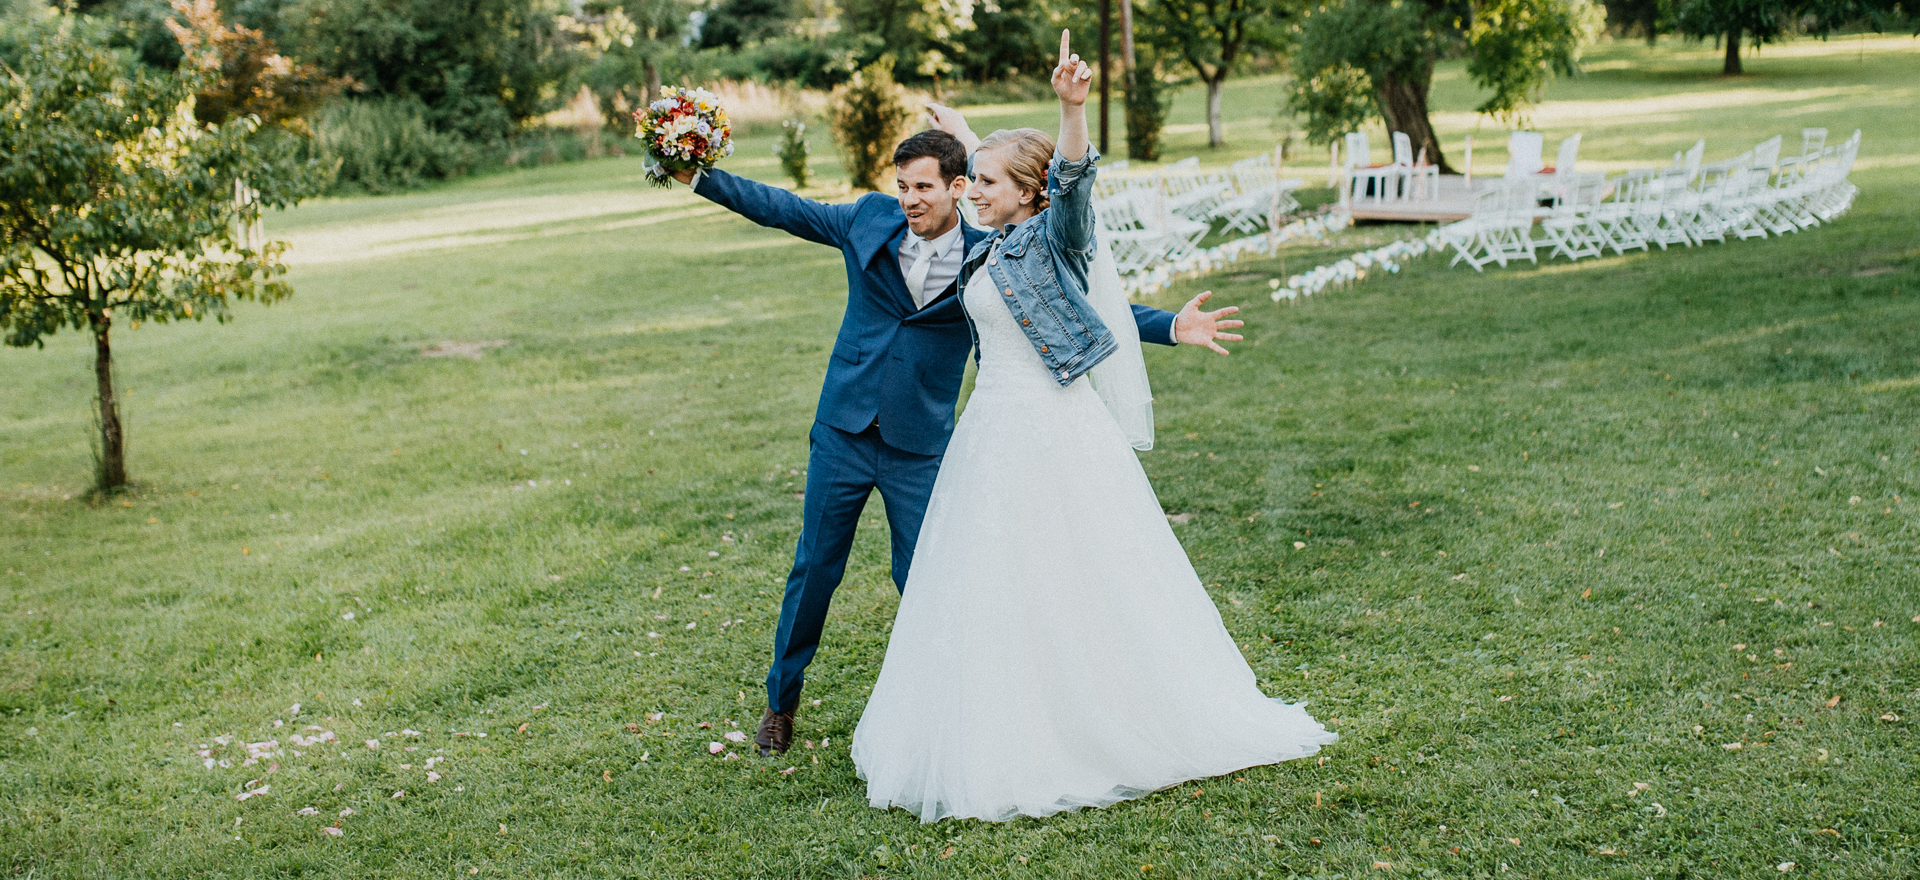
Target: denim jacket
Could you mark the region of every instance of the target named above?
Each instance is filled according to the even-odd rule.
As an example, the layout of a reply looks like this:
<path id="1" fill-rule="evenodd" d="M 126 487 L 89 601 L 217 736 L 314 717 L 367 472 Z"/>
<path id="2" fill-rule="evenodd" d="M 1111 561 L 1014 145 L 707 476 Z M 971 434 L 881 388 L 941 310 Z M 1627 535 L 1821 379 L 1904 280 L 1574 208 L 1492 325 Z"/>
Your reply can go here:
<path id="1" fill-rule="evenodd" d="M 1006 305 L 1057 382 L 1066 387 L 1116 350 L 1114 337 L 1087 300 L 1088 269 L 1097 247 L 1091 194 L 1099 152 L 1089 144 L 1087 155 L 1078 161 L 1067 161 L 1056 151 L 1050 163 L 1048 185 L 1049 207 L 1018 225 L 1010 225 L 975 245 L 968 253 L 958 280 L 963 292 L 974 273 L 984 266 Z M 969 326 L 974 335 L 978 360 L 977 331 L 969 314 Z"/>

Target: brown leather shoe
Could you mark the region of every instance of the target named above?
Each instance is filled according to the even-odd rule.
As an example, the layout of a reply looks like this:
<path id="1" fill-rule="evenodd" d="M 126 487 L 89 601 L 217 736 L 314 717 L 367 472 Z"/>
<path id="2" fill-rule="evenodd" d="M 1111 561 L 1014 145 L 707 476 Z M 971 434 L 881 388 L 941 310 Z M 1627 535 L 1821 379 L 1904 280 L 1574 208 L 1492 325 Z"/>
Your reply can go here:
<path id="1" fill-rule="evenodd" d="M 755 741 L 760 755 L 764 757 L 769 756 L 776 752 L 783 753 L 790 748 L 792 741 L 794 717 L 793 712 L 777 712 L 768 708 L 760 722 Z"/>

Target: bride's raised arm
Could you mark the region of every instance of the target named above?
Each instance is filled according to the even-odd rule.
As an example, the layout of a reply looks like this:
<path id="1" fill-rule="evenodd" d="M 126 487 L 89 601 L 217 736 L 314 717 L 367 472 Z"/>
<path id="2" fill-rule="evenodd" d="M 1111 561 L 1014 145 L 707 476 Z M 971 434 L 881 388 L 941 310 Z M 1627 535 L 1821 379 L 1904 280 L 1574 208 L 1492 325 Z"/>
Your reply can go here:
<path id="1" fill-rule="evenodd" d="M 1061 123 L 1056 148 L 1062 158 L 1076 163 L 1086 155 L 1089 145 L 1089 135 L 1085 111 L 1093 74 L 1089 66 L 1070 50 L 1070 31 L 1062 30 L 1058 64 L 1052 73 L 1051 82 L 1061 104 Z"/>

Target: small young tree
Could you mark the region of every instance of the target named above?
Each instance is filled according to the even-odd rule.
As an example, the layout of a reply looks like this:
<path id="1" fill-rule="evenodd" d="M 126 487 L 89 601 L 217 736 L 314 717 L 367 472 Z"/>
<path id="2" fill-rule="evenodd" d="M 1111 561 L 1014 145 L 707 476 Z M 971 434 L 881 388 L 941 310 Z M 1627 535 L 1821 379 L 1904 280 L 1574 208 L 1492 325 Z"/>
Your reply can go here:
<path id="1" fill-rule="evenodd" d="M 834 90 L 829 110 L 831 129 L 842 150 L 851 186 L 876 191 L 883 171 L 890 163 L 893 150 L 912 117 L 893 78 L 891 58 L 883 58 L 857 72 L 848 83 Z"/>
<path id="2" fill-rule="evenodd" d="M 634 133 L 633 112 L 659 99 L 662 86 L 662 65 L 685 52 L 679 41 L 688 22 L 689 4 L 681 0 L 592 0 L 581 4 L 578 16 L 560 16 L 560 29 L 578 39 L 577 50 L 582 57 L 581 78 L 593 93 L 609 128 L 626 137 Z"/>
<path id="3" fill-rule="evenodd" d="M 808 186 L 810 175 L 810 151 L 805 122 L 797 117 L 783 121 L 781 137 L 774 147 L 774 153 L 780 160 L 783 170 L 793 182 L 796 190 Z"/>
<path id="4" fill-rule="evenodd" d="M 1207 87 L 1207 114 L 1210 147 L 1225 145 L 1221 105 L 1224 82 L 1247 50 L 1277 47 L 1300 4 L 1293 0 L 1155 0 L 1145 5 L 1143 37 L 1164 51 L 1184 59 Z"/>
<path id="5" fill-rule="evenodd" d="M 291 294 L 280 258 L 285 243 L 250 240 L 262 209 L 288 206 L 315 190 L 324 175 L 294 160 L 289 138 L 255 139 L 252 118 L 209 127 L 194 120 L 192 100 L 197 78 L 154 71 L 106 47 L 110 34 L 82 19 L 62 16 L 31 28 L 0 61 L 0 329 L 8 346 L 44 346 L 44 338 L 66 328 L 91 333 L 94 343 L 100 450 L 96 488 L 109 493 L 126 485 L 125 444 L 115 387 L 111 343 L 115 321 L 136 328 L 143 322 L 213 318 L 224 323 L 232 300 L 278 301 Z M 236 199 L 242 186 L 252 191 L 252 198 Z"/>

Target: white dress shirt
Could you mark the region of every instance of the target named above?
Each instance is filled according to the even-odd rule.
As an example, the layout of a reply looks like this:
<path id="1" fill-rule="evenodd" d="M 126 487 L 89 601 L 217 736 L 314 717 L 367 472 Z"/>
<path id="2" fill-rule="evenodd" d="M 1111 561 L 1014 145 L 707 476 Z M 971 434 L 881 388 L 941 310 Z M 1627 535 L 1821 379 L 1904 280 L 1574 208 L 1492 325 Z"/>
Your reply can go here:
<path id="1" fill-rule="evenodd" d="M 962 225 L 957 223 L 948 232 L 929 241 L 920 237 L 909 228 L 906 232 L 898 254 L 899 266 L 903 276 L 910 276 L 912 268 L 917 260 L 922 242 L 928 242 L 935 250 L 921 295 L 916 296 L 915 308 L 923 308 L 942 293 L 957 279 L 964 259 Z"/>

